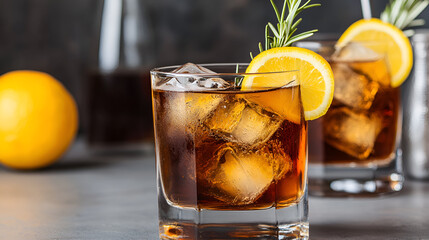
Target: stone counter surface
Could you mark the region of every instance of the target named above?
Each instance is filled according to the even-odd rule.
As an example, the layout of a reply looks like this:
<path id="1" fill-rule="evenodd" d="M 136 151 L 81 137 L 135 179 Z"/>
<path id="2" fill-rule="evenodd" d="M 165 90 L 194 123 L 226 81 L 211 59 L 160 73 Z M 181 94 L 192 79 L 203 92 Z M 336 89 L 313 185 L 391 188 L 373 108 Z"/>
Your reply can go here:
<path id="1" fill-rule="evenodd" d="M 82 141 L 77 141 L 64 159 L 49 169 L 33 172 L 17 172 L 0 168 L 0 240 L 75 240 L 79 239 L 102 240 L 149 240 L 158 239 L 155 163 L 153 152 L 142 156 L 94 156 L 87 152 Z M 407 181 L 402 192 L 380 198 L 364 199 L 344 199 L 310 198 L 310 235 L 312 240 L 354 239 L 358 240 L 385 239 L 429 239 L 429 182 Z"/>

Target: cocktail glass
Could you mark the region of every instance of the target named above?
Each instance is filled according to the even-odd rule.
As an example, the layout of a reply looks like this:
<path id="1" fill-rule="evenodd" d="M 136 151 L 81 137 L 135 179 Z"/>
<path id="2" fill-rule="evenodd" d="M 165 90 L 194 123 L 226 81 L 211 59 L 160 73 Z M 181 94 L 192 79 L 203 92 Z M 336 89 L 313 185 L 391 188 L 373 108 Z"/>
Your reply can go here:
<path id="1" fill-rule="evenodd" d="M 308 239 L 307 180 L 307 124 L 304 118 L 298 81 L 299 71 L 294 70 L 274 73 L 235 73 L 245 71 L 247 65 L 223 64 L 212 64 L 200 66 L 192 64 L 155 69 L 151 72 L 154 116 L 158 186 L 159 216 L 160 239 Z M 285 85 L 279 88 L 262 87 L 243 90 L 235 84 L 245 78 L 259 78 L 257 77 L 284 79 Z"/>
<path id="2" fill-rule="evenodd" d="M 309 191 L 310 195 L 343 197 L 348 196 L 377 196 L 381 194 L 401 191 L 403 182 L 402 165 L 400 144 L 401 124 L 400 89 L 391 87 L 390 69 L 387 64 L 385 52 L 389 46 L 385 43 L 373 42 L 353 42 L 341 49 L 333 42 L 327 41 L 311 42 L 300 42 L 298 46 L 310 49 L 324 56 L 330 63 L 334 73 L 335 86 L 333 103 L 325 116 L 309 123 Z"/>

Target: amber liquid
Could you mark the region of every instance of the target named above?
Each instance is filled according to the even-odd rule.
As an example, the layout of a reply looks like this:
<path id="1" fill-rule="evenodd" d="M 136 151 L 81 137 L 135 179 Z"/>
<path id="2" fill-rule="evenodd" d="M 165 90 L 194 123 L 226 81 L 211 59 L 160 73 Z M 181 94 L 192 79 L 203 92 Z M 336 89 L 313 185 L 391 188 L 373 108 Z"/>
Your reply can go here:
<path id="1" fill-rule="evenodd" d="M 309 123 L 309 162 L 313 164 L 356 165 L 366 166 L 371 165 L 385 165 L 391 162 L 394 157 L 397 144 L 398 124 L 398 119 L 400 108 L 400 89 L 380 84 L 379 88 L 369 109 L 365 110 L 359 109 L 354 109 L 342 103 L 334 97 L 333 103 L 325 116 Z M 342 109 L 346 108 L 352 111 L 366 116 L 377 115 L 381 120 L 380 132 L 376 136 L 373 148 L 370 150 L 370 154 L 366 157 L 360 157 L 353 156 L 327 142 L 327 126 L 329 123 L 326 116 L 340 108 Z M 361 69 L 365 69 L 369 66 L 374 66 L 372 62 L 366 63 L 358 63 L 349 63 L 353 66 L 357 66 Z M 366 71 L 371 72 L 377 76 L 382 76 L 385 74 L 378 68 L 370 68 Z M 364 131 L 363 128 L 359 128 L 359 123 L 355 123 L 357 131 Z M 370 81 L 374 81 L 371 75 L 366 75 Z M 365 75 L 364 73 L 357 71 L 357 73 Z M 390 78 L 383 80 L 390 82 Z M 334 67 L 336 63 L 330 63 Z"/>
<path id="2" fill-rule="evenodd" d="M 228 92 L 177 92 L 158 90 L 153 90 L 153 99 L 154 109 L 156 149 L 159 163 L 158 169 L 161 183 L 161 190 L 164 196 L 171 205 L 196 209 L 235 210 L 248 210 L 275 207 L 279 208 L 288 206 L 300 200 L 305 189 L 307 125 L 302 116 L 301 102 L 288 99 L 273 99 L 277 96 L 291 96 L 292 92 L 299 100 L 299 86 L 269 91 L 247 92 L 234 91 Z M 288 104 L 298 104 L 296 108 L 300 117 L 296 123 L 282 118 L 266 109 L 261 110 L 264 114 L 280 119 L 277 128 L 268 139 L 249 145 L 234 141 L 229 134 L 223 133 L 210 128 L 207 123 L 213 113 L 201 119 L 194 119 L 194 114 L 188 111 L 188 120 L 179 124 L 171 124 L 170 107 L 174 100 L 185 106 L 192 99 L 206 99 L 223 98 L 222 103 L 212 111 L 217 111 L 221 106 L 228 107 L 239 99 L 248 103 L 246 99 L 269 99 L 274 102 L 282 102 Z M 238 159 L 242 165 L 250 164 L 257 164 L 250 167 L 243 167 L 249 171 L 258 170 L 251 176 L 257 176 L 263 179 L 272 178 L 271 182 L 259 193 L 250 200 L 239 195 L 235 198 L 228 190 L 230 182 L 224 178 L 214 178 L 216 171 L 231 163 L 231 157 L 222 154 L 225 148 L 234 150 L 237 155 L 254 156 L 267 156 L 254 160 Z M 273 176 L 259 175 L 259 171 L 264 172 L 268 166 L 274 167 Z M 252 178 L 247 185 L 240 185 L 232 187 L 239 192 L 243 188 L 252 187 Z M 219 124 L 228 119 L 217 118 Z M 242 174 L 237 172 L 230 177 Z M 232 116 L 232 112 L 225 116 Z M 225 168 L 227 173 L 229 168 Z"/>

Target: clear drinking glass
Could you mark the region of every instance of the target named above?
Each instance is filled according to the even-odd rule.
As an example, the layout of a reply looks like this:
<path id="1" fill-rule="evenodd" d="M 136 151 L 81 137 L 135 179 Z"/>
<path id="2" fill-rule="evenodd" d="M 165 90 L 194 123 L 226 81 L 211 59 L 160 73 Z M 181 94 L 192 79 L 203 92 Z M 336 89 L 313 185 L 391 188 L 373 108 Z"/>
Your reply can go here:
<path id="1" fill-rule="evenodd" d="M 326 115 L 314 121 L 309 124 L 309 191 L 310 195 L 343 197 L 347 196 L 375 196 L 386 193 L 401 191 L 403 182 L 402 163 L 400 144 L 401 125 L 400 89 L 391 87 L 391 81 L 390 70 L 386 60 L 386 51 L 389 46 L 383 43 L 373 42 L 355 42 L 340 50 L 336 46 L 335 42 L 322 41 L 318 42 L 301 42 L 298 46 L 310 49 L 324 56 L 330 63 L 334 73 L 335 88 L 333 102 Z"/>
<path id="2" fill-rule="evenodd" d="M 178 66 L 155 69 L 151 72 L 154 116 L 158 185 L 160 239 L 308 239 L 307 173 L 307 124 L 304 119 L 298 81 L 299 71 L 249 74 L 236 73 L 236 64 L 210 64 L 203 67 L 188 64 L 177 71 Z M 283 78 L 285 83 L 284 87 L 274 88 L 270 87 L 246 88 L 235 87 L 234 83 L 247 78 L 247 82 L 260 78 Z M 239 72 L 244 72 L 248 65 L 240 65 Z"/>

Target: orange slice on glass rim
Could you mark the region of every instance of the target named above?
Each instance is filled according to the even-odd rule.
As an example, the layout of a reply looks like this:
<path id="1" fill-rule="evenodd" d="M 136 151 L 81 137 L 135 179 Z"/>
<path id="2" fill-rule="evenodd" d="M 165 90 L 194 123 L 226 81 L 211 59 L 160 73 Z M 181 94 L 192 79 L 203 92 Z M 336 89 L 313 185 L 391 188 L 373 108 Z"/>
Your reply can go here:
<path id="1" fill-rule="evenodd" d="M 382 21 L 378 19 L 363 19 L 354 23 L 343 33 L 338 42 L 340 46 L 352 41 L 373 41 L 386 43 L 387 49 L 387 58 L 390 68 L 392 77 L 391 82 L 391 87 L 398 87 L 406 80 L 410 73 L 413 65 L 413 54 L 410 42 L 406 35 L 398 28 L 391 24 Z M 373 50 L 377 52 L 377 48 Z"/>
<path id="2" fill-rule="evenodd" d="M 299 77 L 298 81 L 301 89 L 301 100 L 303 105 L 305 120 L 312 120 L 323 116 L 328 110 L 333 98 L 334 86 L 334 77 L 330 65 L 324 58 L 312 51 L 303 48 L 293 47 L 281 47 L 270 49 L 261 53 L 254 58 L 249 65 L 246 71 L 248 73 L 281 72 L 299 69 Z M 281 87 L 287 85 L 292 79 L 269 77 L 270 74 L 258 76 L 248 75 L 243 79 L 242 86 L 243 90 L 262 87 Z M 287 103 L 271 101 L 267 107 L 277 109 L 279 114 L 295 122 L 297 117 L 290 112 L 280 112 L 291 110 L 283 107 Z M 263 106 L 268 104 L 266 101 L 256 102 Z"/>

